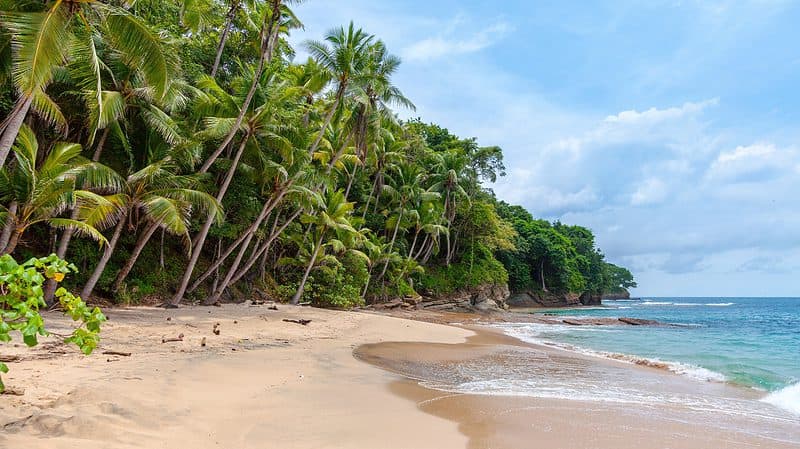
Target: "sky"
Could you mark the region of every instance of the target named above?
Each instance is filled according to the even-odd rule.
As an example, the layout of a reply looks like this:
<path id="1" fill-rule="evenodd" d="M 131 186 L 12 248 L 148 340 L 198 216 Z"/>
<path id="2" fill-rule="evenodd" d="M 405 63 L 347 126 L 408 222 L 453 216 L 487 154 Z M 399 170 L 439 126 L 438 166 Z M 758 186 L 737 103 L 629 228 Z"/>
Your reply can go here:
<path id="1" fill-rule="evenodd" d="M 800 296 L 800 26 L 800 0 L 767 0 L 531 1 L 309 0 L 293 8 L 306 28 L 292 37 L 301 59 L 303 39 L 320 39 L 328 29 L 351 22 L 382 39 L 404 62 L 393 80 L 417 106 L 416 112 L 398 111 L 402 117 L 418 117 L 438 124 L 463 137 L 477 137 L 479 144 L 503 147 L 508 175 L 491 186 L 500 199 L 522 205 L 537 217 L 590 227 L 608 261 L 630 268 L 640 285 L 632 294 L 639 296 Z"/>

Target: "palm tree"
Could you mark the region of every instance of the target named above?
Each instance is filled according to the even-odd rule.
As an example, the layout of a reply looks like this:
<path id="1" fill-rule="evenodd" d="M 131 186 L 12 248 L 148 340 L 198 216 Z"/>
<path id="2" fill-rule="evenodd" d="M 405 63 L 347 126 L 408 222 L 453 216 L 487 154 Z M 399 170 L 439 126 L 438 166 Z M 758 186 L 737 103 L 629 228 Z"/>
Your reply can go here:
<path id="1" fill-rule="evenodd" d="M 337 190 L 328 194 L 324 200 L 320 198 L 320 210 L 314 215 L 306 214 L 300 220 L 312 228 L 313 239 L 307 266 L 302 277 L 297 290 L 291 300 L 292 304 L 298 304 L 303 294 L 308 277 L 325 245 L 336 245 L 340 240 L 332 240 L 324 245 L 323 243 L 331 232 L 338 233 L 357 233 L 350 223 L 349 218 L 353 209 L 353 204 L 346 201 L 342 192 Z"/>
<path id="2" fill-rule="evenodd" d="M 4 167 L 0 170 L 0 202 L 16 204 L 15 208 L 9 208 L 2 212 L 4 220 L 12 225 L 7 244 L 0 250 L 0 254 L 12 253 L 27 229 L 34 224 L 43 223 L 58 229 L 70 229 L 103 243 L 107 242 L 98 229 L 106 228 L 117 219 L 121 210 L 122 197 L 118 195 L 102 195 L 86 189 L 114 193 L 122 187 L 122 180 L 113 170 L 101 164 L 81 158 L 81 145 L 69 143 L 57 143 L 45 158 L 40 157 L 40 148 L 37 138 L 31 129 L 23 124 L 18 134 L 17 144 L 13 148 L 16 161 L 12 168 Z M 71 209 L 78 211 L 72 218 L 61 218 L 60 214 Z M 77 189 L 80 184 L 85 189 Z"/>
<path id="3" fill-rule="evenodd" d="M 83 289 L 82 298 L 89 298 L 112 256 L 122 232 L 126 226 L 135 224 L 135 217 L 141 215 L 145 228 L 131 254 L 115 280 L 113 289 L 117 290 L 133 267 L 140 253 L 155 231 L 160 228 L 173 235 L 184 236 L 188 243 L 188 230 L 189 220 L 194 212 L 210 212 L 219 222 L 222 218 L 221 206 L 211 195 L 191 188 L 199 182 L 198 176 L 177 175 L 177 165 L 172 158 L 168 157 L 155 162 L 132 174 L 127 178 L 125 186 L 125 198 L 122 217 L 118 220 L 111 239 L 93 272 Z"/>
<path id="4" fill-rule="evenodd" d="M 464 186 L 468 182 L 462 174 L 466 166 L 466 159 L 462 154 L 452 151 L 436 154 L 437 160 L 432 177 L 433 184 L 430 188 L 430 190 L 439 192 L 444 198 L 444 207 L 448 230 L 452 227 L 455 218 L 458 200 L 462 198 L 469 198 Z M 451 242 L 450 233 L 446 233 L 447 241 L 447 247 L 446 264 L 449 265 L 455 252 Z"/>
<path id="5" fill-rule="evenodd" d="M 85 65 L 85 71 L 92 74 L 96 82 L 95 97 L 99 104 L 101 93 L 101 69 L 95 37 L 101 35 L 104 44 L 117 52 L 146 79 L 156 98 L 162 98 L 169 84 L 169 65 L 160 37 L 146 26 L 142 21 L 124 9 L 96 0 L 58 0 L 35 12 L 6 11 L 0 13 L 0 21 L 10 34 L 12 50 L 12 69 L 14 85 L 19 94 L 15 107 L 2 125 L 0 141 L 0 168 L 4 164 L 11 147 L 29 110 L 33 109 L 50 122 L 60 122 L 60 113 L 56 105 L 45 92 L 57 69 L 64 66 L 68 60 Z"/>
<path id="6" fill-rule="evenodd" d="M 286 32 L 289 28 L 301 26 L 291 11 L 283 5 L 283 0 L 270 0 L 270 7 L 264 11 L 260 35 L 261 41 L 259 60 L 253 72 L 249 89 L 239 107 L 239 111 L 233 123 L 228 126 L 228 132 L 218 147 L 200 168 L 200 173 L 205 173 L 234 139 L 241 128 L 245 118 L 250 110 L 251 103 L 259 87 L 266 64 L 271 62 L 280 31 Z M 214 219 L 210 214 L 206 221 L 196 237 L 193 252 L 185 270 L 179 286 L 169 304 L 176 305 L 182 300 L 191 279 L 193 272 Z M 217 195 L 217 200 L 221 202 L 239 163 L 242 154 L 252 135 L 245 135 L 241 142 L 238 150 Z M 288 16 L 287 20 L 283 19 Z"/>
<path id="7" fill-rule="evenodd" d="M 415 206 L 421 202 L 430 201 L 439 198 L 439 193 L 427 191 L 422 186 L 425 175 L 420 166 L 405 163 L 396 166 L 388 178 L 389 182 L 384 188 L 384 194 L 390 197 L 393 210 L 392 215 L 386 222 L 387 232 L 389 228 L 393 229 L 388 251 L 392 253 L 400 228 L 409 221 L 403 218 L 418 218 Z M 388 268 L 389 260 L 387 259 L 378 279 L 383 279 Z"/>
<path id="8" fill-rule="evenodd" d="M 320 66 L 328 71 L 335 84 L 334 101 L 329 107 L 321 125 L 320 130 L 315 140 L 309 149 L 309 155 L 315 153 L 334 115 L 343 101 L 353 78 L 359 76 L 367 62 L 366 56 L 369 45 L 374 37 L 360 29 L 356 29 L 352 21 L 346 31 L 344 27 L 329 31 L 324 38 L 324 41 L 306 41 L 306 46 L 311 56 L 315 58 Z"/>

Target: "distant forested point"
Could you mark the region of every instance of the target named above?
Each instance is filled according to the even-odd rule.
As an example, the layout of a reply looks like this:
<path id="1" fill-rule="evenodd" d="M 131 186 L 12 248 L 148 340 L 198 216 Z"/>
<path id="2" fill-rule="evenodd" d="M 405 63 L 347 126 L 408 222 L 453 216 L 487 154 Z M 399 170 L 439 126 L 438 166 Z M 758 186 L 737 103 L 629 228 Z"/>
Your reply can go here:
<path id="1" fill-rule="evenodd" d="M 486 285 L 509 285 L 512 291 L 588 294 L 620 293 L 636 285 L 630 271 L 606 262 L 589 229 L 536 219 L 522 207 L 503 203 L 486 186 L 505 175 L 502 149 L 451 134 L 447 129 L 420 119 L 400 120 L 398 111 L 413 117 L 416 106 L 392 80 L 401 63 L 378 37 L 349 23 L 301 45 L 309 59 L 299 61 L 287 38 L 303 25 L 291 8 L 296 2 L 277 0 L 88 0 L 74 1 L 0 0 L 0 252 L 22 260 L 54 253 L 80 269 L 64 283 L 84 298 L 109 298 L 119 303 L 196 301 L 208 304 L 263 295 L 274 299 L 332 307 L 348 307 L 419 294 L 435 296 Z M 57 283 L 47 280 L 44 297 L 52 304 Z"/>

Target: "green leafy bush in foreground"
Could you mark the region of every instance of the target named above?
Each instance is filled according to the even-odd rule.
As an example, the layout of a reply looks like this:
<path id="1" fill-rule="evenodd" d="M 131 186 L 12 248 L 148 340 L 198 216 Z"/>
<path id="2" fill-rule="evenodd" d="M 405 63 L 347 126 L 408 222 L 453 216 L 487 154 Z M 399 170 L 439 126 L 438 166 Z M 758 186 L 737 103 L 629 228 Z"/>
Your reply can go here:
<path id="1" fill-rule="evenodd" d="M 38 336 L 46 336 L 50 334 L 45 328 L 44 320 L 40 313 L 40 308 L 45 306 L 43 286 L 48 278 L 60 283 L 68 273 L 78 271 L 75 267 L 54 255 L 41 258 L 33 258 L 19 265 L 10 255 L 5 255 L 0 258 L 0 342 L 10 342 L 14 331 L 21 333 L 25 344 L 31 347 L 38 345 Z M 100 324 L 106 319 L 98 307 L 89 308 L 85 302 L 62 287 L 57 289 L 55 295 L 64 313 L 75 321 L 80 322 L 80 326 L 64 337 L 66 343 L 72 343 L 79 347 L 84 354 L 88 355 L 96 348 L 99 338 Z M 8 373 L 8 367 L 0 361 L 0 373 Z M 0 378 L 0 393 L 5 389 Z"/>

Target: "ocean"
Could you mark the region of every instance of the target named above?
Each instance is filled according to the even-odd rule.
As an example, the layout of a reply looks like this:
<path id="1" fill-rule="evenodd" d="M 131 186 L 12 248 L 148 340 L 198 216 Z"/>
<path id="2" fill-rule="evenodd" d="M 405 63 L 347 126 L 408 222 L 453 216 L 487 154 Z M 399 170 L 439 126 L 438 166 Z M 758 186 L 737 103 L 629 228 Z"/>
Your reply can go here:
<path id="1" fill-rule="evenodd" d="M 702 382 L 727 383 L 759 392 L 760 401 L 800 416 L 800 298 L 650 298 L 639 300 L 607 300 L 599 307 L 539 311 L 548 315 L 583 317 L 626 317 L 656 320 L 671 326 L 577 326 L 515 323 L 501 326 L 507 334 L 529 342 L 545 344 L 595 356 L 629 361 L 633 363 L 645 361 L 662 364 L 675 373 Z"/>

